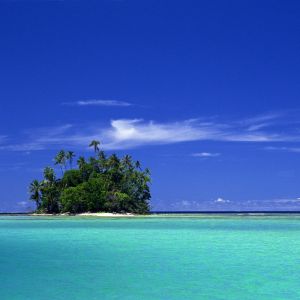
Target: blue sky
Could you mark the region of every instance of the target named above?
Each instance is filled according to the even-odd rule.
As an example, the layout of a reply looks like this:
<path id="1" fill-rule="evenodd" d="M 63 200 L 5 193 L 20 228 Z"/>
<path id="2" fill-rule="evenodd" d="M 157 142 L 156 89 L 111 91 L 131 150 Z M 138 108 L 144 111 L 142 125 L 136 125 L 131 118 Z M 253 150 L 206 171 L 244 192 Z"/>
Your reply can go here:
<path id="1" fill-rule="evenodd" d="M 32 178 L 40 178 L 42 166 L 49 165 L 56 152 L 62 148 L 75 150 L 77 154 L 89 154 L 88 142 L 94 138 L 102 141 L 104 150 L 122 155 L 129 152 L 152 170 L 152 208 L 157 210 L 300 209 L 300 104 L 300 1 L 156 1 L 112 0 L 94 1 L 0 0 L 0 83 L 0 178 L 1 186 L 0 207 L 2 211 L 21 211 L 29 208 L 27 187 Z"/>

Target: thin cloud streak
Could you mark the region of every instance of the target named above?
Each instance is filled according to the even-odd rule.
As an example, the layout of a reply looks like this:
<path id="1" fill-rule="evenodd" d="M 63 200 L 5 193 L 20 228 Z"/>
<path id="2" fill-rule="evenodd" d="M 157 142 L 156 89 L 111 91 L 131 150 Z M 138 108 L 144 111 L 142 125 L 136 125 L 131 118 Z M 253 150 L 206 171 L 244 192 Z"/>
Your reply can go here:
<path id="1" fill-rule="evenodd" d="M 285 116 L 284 115 L 283 113 L 269 113 L 267 114 L 261 115 L 250 118 L 245 119 L 240 122 L 240 124 L 247 127 L 247 131 L 251 132 L 254 131 L 260 130 L 260 129 L 273 126 L 277 120 Z"/>
<path id="2" fill-rule="evenodd" d="M 285 152 L 300 153 L 300 147 L 278 147 L 268 146 L 270 147 L 266 147 L 263 149 L 270 151 L 278 151 Z"/>
<path id="3" fill-rule="evenodd" d="M 214 199 L 214 203 L 222 204 L 226 203 L 230 203 L 231 201 L 220 197 L 218 198 L 215 200 Z"/>
<path id="4" fill-rule="evenodd" d="M 205 152 L 201 152 L 199 153 L 193 153 L 192 156 L 195 157 L 208 158 L 212 157 L 216 157 L 220 156 L 220 153 L 215 153 Z"/>
<path id="5" fill-rule="evenodd" d="M 280 211 L 284 210 L 291 211 L 300 210 L 300 198 L 294 197 L 268 199 L 264 199 L 248 200 L 244 199 L 236 200 L 229 200 L 225 198 L 219 197 L 213 200 L 204 199 L 194 200 L 189 200 L 185 199 L 176 201 L 171 204 L 173 210 L 182 211 L 205 211 L 209 210 L 218 211 L 228 210 L 239 211 Z"/>
<path id="6" fill-rule="evenodd" d="M 98 106 L 117 107 L 125 107 L 132 106 L 132 104 L 128 102 L 116 100 L 110 100 L 94 99 L 91 99 L 87 100 L 81 100 L 74 102 L 66 102 L 62 103 L 62 105 L 79 106 Z"/>

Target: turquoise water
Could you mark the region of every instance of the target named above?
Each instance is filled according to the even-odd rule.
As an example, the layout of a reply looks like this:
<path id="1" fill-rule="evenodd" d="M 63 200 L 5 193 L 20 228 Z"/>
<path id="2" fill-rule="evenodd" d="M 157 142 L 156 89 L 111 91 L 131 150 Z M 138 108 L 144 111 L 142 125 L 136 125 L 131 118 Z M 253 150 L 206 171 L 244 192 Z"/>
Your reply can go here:
<path id="1" fill-rule="evenodd" d="M 247 217 L 203 218 L 196 217 L 186 218 L 158 218 L 152 217 L 133 219 L 105 219 L 70 217 L 64 218 L 0 217 L 0 300 L 36 299 L 40 300 L 57 299 L 71 300 L 108 299 L 162 299 L 166 300 L 187 299 L 236 299 L 240 300 L 267 299 L 300 299 L 300 217 Z"/>

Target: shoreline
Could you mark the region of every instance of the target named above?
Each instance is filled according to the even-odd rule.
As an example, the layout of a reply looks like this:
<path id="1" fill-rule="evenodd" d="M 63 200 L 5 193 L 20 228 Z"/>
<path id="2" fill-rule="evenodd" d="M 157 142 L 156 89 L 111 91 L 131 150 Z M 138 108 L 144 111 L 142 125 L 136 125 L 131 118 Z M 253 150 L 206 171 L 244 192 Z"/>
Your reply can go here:
<path id="1" fill-rule="evenodd" d="M 36 213 L 31 213 L 26 215 L 33 216 L 59 216 L 57 217 L 64 216 L 71 216 L 94 217 L 132 217 L 139 216 L 141 215 L 136 215 L 129 213 L 124 214 L 118 213 L 107 213 L 105 212 L 93 213 L 85 212 L 87 213 L 72 214 L 68 213 L 56 214 L 52 214 L 40 213 L 42 214 Z"/>
<path id="2" fill-rule="evenodd" d="M 64 213 L 53 214 L 41 213 L 29 212 L 25 213 L 21 212 L 12 212 L 0 213 L 0 216 L 18 216 L 41 217 L 82 217 L 113 218 L 242 218 L 251 218 L 280 217 L 300 217 L 300 211 L 185 211 L 187 212 L 181 211 L 174 212 L 168 211 L 153 211 L 147 214 L 118 213 L 100 212 L 95 213 L 87 212 L 78 214 Z"/>
<path id="3" fill-rule="evenodd" d="M 212 218 L 224 218 L 222 219 L 231 218 L 284 218 L 289 217 L 300 218 L 300 212 L 296 211 L 288 211 L 284 212 L 276 211 L 271 212 L 151 212 L 148 214 L 139 215 L 141 214 L 123 213 L 109 213 L 105 212 L 91 213 L 89 212 L 77 214 L 64 213 L 60 214 L 32 213 L 0 213 L 0 216 L 18 216 L 41 217 L 51 217 L 56 218 L 65 217 L 102 218 L 166 218 L 197 218 L 201 219 Z"/>

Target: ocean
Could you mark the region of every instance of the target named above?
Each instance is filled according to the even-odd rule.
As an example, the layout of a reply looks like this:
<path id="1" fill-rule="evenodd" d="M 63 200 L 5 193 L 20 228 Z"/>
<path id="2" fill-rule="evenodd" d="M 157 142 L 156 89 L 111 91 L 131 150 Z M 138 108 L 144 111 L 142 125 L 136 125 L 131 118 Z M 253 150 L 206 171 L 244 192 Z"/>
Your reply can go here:
<path id="1" fill-rule="evenodd" d="M 137 300 L 150 299 L 175 300 L 180 299 L 219 300 L 254 300 L 300 299 L 300 217 L 296 215 L 272 216 L 183 216 L 177 215 L 172 217 L 158 216 L 135 218 L 53 217 L 0 216 L 0 300 L 7 300 L 69 300 L 103 300 L 108 299 Z"/>

